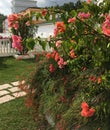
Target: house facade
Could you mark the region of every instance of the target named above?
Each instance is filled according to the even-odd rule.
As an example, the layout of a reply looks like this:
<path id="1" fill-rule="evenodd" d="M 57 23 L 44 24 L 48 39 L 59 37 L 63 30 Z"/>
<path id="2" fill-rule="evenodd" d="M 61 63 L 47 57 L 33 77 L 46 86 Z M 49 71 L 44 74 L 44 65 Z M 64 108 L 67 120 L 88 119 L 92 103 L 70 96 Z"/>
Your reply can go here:
<path id="1" fill-rule="evenodd" d="M 29 7 L 37 7 L 37 1 L 35 0 L 13 0 L 11 1 L 12 7 L 11 6 L 12 13 L 18 13 L 28 8 Z"/>

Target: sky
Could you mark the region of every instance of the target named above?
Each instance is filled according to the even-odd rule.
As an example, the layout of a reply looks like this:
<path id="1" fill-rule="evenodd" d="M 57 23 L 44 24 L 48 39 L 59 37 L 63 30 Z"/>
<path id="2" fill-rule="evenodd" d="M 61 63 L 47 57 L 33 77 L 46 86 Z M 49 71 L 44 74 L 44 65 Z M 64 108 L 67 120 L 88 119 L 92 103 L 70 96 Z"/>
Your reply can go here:
<path id="1" fill-rule="evenodd" d="M 78 0 L 37 0 L 37 6 L 39 7 L 52 6 L 53 5 L 54 6 L 58 4 L 61 5 L 65 3 L 66 1 L 66 3 L 71 2 L 75 2 Z M 5 14 L 3 15 L 7 15 L 11 14 L 11 0 L 0 0 L 0 13 Z M 101 1 L 103 0 L 98 0 Z"/>
<path id="2" fill-rule="evenodd" d="M 41 7 L 48 6 L 52 6 L 53 5 L 54 6 L 59 5 L 63 5 L 64 3 L 75 2 L 78 0 L 37 0 L 37 5 Z"/>
<path id="3" fill-rule="evenodd" d="M 77 0 L 37 0 L 37 6 L 42 7 L 48 6 L 52 6 L 53 5 L 54 6 L 58 4 L 60 4 L 60 5 L 64 3 L 64 2 L 68 2 L 72 1 L 73 2 Z M 0 0 L 0 13 L 6 15 L 7 15 L 11 14 L 11 0 Z"/>
<path id="4" fill-rule="evenodd" d="M 0 13 L 6 15 L 12 14 L 11 13 L 11 0 L 0 0 Z"/>

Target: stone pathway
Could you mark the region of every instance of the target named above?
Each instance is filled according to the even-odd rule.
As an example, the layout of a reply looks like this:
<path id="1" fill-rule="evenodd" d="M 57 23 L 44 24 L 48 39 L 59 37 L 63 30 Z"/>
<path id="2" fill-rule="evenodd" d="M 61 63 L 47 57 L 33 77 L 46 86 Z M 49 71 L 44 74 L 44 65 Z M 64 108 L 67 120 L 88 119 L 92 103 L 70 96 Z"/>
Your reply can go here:
<path id="1" fill-rule="evenodd" d="M 15 81 L 17 82 L 12 82 L 8 84 L 6 84 L 0 85 L 0 104 L 4 103 L 17 98 L 20 97 L 27 95 L 26 94 L 26 93 L 20 90 L 17 86 L 19 85 L 19 81 Z"/>

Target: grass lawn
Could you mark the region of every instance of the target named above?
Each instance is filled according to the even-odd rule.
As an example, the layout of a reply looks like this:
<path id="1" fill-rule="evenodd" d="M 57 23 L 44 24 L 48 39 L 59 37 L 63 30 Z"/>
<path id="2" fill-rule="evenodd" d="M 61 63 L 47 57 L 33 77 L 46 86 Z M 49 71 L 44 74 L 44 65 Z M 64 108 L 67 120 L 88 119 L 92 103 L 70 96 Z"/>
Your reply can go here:
<path id="1" fill-rule="evenodd" d="M 8 83 L 10 82 L 17 81 L 19 78 L 24 77 L 32 72 L 32 70 L 34 70 L 36 64 L 35 63 L 35 59 L 31 59 L 19 60 L 14 59 L 16 58 L 11 57 L 7 57 L 5 58 L 0 58 L 0 84 Z"/>
<path id="2" fill-rule="evenodd" d="M 28 107 L 27 109 L 24 105 L 24 98 L 19 98 L 3 104 L 0 104 L 0 130 L 38 130 L 37 128 L 37 124 L 34 120 L 33 117 L 32 112 Z"/>

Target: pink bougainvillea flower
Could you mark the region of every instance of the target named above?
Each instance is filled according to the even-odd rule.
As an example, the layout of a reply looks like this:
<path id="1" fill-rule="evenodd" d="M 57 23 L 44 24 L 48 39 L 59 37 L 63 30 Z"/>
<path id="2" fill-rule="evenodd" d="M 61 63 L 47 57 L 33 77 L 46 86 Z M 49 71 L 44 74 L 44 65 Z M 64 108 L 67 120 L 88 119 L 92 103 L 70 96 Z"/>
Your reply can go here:
<path id="1" fill-rule="evenodd" d="M 8 25 L 9 27 L 13 27 L 13 24 L 15 24 L 19 18 L 19 15 L 17 14 L 12 14 L 8 16 Z"/>
<path id="2" fill-rule="evenodd" d="M 56 22 L 56 27 L 58 30 L 58 32 L 64 32 L 66 29 L 64 22 Z"/>
<path id="3" fill-rule="evenodd" d="M 97 82 L 99 85 L 102 81 L 102 78 L 100 77 L 97 78 Z"/>
<path id="4" fill-rule="evenodd" d="M 81 116 L 88 117 L 90 117 L 94 115 L 95 111 L 95 109 L 91 108 L 89 110 L 89 107 L 87 103 L 85 102 L 84 101 L 81 105 L 82 111 L 81 112 Z"/>
<path id="5" fill-rule="evenodd" d="M 9 21 L 8 22 L 8 27 L 12 27 L 13 26 L 13 22 Z"/>
<path id="6" fill-rule="evenodd" d="M 54 64 L 50 64 L 49 69 L 49 70 L 52 74 L 55 70 L 54 66 L 52 65 Z"/>
<path id="7" fill-rule="evenodd" d="M 58 61 L 60 58 L 59 54 L 57 52 L 55 55 L 55 61 Z"/>
<path id="8" fill-rule="evenodd" d="M 59 61 L 58 62 L 59 68 L 63 68 L 65 64 L 66 65 L 68 63 L 64 61 L 63 58 L 60 57 Z"/>
<path id="9" fill-rule="evenodd" d="M 74 51 L 73 48 L 70 52 L 70 57 L 72 58 L 76 58 L 76 56 Z"/>
<path id="10" fill-rule="evenodd" d="M 72 43 L 76 43 L 76 41 L 75 40 L 71 40 Z"/>
<path id="11" fill-rule="evenodd" d="M 30 26 L 30 21 L 28 21 L 24 24 L 26 24 L 26 26 Z"/>
<path id="12" fill-rule="evenodd" d="M 62 42 L 63 41 L 59 40 L 56 42 L 56 47 L 59 48 L 61 46 Z"/>
<path id="13" fill-rule="evenodd" d="M 8 16 L 8 21 L 15 21 L 19 19 L 19 15 L 17 14 L 12 14 Z"/>
<path id="14" fill-rule="evenodd" d="M 22 51 L 23 49 L 23 48 L 21 44 L 22 43 L 12 42 L 12 47 L 18 50 L 18 51 Z"/>
<path id="15" fill-rule="evenodd" d="M 47 53 L 46 56 L 47 59 L 50 59 L 51 57 L 51 53 Z"/>
<path id="16" fill-rule="evenodd" d="M 47 13 L 47 9 L 43 9 L 42 14 L 42 16 L 45 16 Z"/>
<path id="17" fill-rule="evenodd" d="M 92 76 L 88 79 L 91 80 L 92 82 L 96 82 L 97 78 L 94 76 Z"/>
<path id="18" fill-rule="evenodd" d="M 22 38 L 21 37 L 16 35 L 12 35 L 12 47 L 18 50 L 18 51 L 22 51 L 23 49 L 23 47 L 21 43 L 22 41 L 21 42 Z"/>
<path id="19" fill-rule="evenodd" d="M 68 23 L 74 23 L 76 20 L 76 18 L 74 17 L 69 19 L 68 18 Z"/>
<path id="20" fill-rule="evenodd" d="M 22 38 L 21 37 L 16 35 L 12 35 L 12 38 L 13 42 L 17 42 L 21 43 L 22 42 Z"/>
<path id="21" fill-rule="evenodd" d="M 55 56 L 57 52 L 58 51 L 53 50 L 52 54 L 51 55 L 52 58 L 55 58 Z"/>
<path id="22" fill-rule="evenodd" d="M 87 4 L 90 4 L 92 0 L 87 0 Z"/>
<path id="23" fill-rule="evenodd" d="M 59 33 L 63 33 L 66 29 L 64 22 L 56 22 L 54 32 L 54 34 L 55 38 L 58 34 Z"/>
<path id="24" fill-rule="evenodd" d="M 18 22 L 17 22 L 13 24 L 14 29 L 17 30 L 18 30 L 19 26 Z"/>
<path id="25" fill-rule="evenodd" d="M 91 107 L 88 111 L 84 110 L 81 111 L 81 115 L 85 117 L 90 117 L 94 115 L 95 111 L 96 110 L 92 108 Z"/>
<path id="26" fill-rule="evenodd" d="M 90 13 L 88 12 L 89 13 L 79 12 L 78 15 L 79 18 L 83 20 L 86 19 L 90 18 Z"/>
<path id="27" fill-rule="evenodd" d="M 58 29 L 56 28 L 54 28 L 54 37 L 56 37 L 58 33 Z"/>
<path id="28" fill-rule="evenodd" d="M 109 14 L 106 18 L 105 22 L 102 24 L 102 30 L 105 35 L 110 36 L 110 16 Z"/>
<path id="29" fill-rule="evenodd" d="M 89 108 L 88 104 L 86 102 L 82 102 L 81 107 L 83 110 L 88 110 Z"/>
<path id="30" fill-rule="evenodd" d="M 83 70 L 81 71 L 85 71 L 87 68 L 83 66 L 81 69 Z"/>

